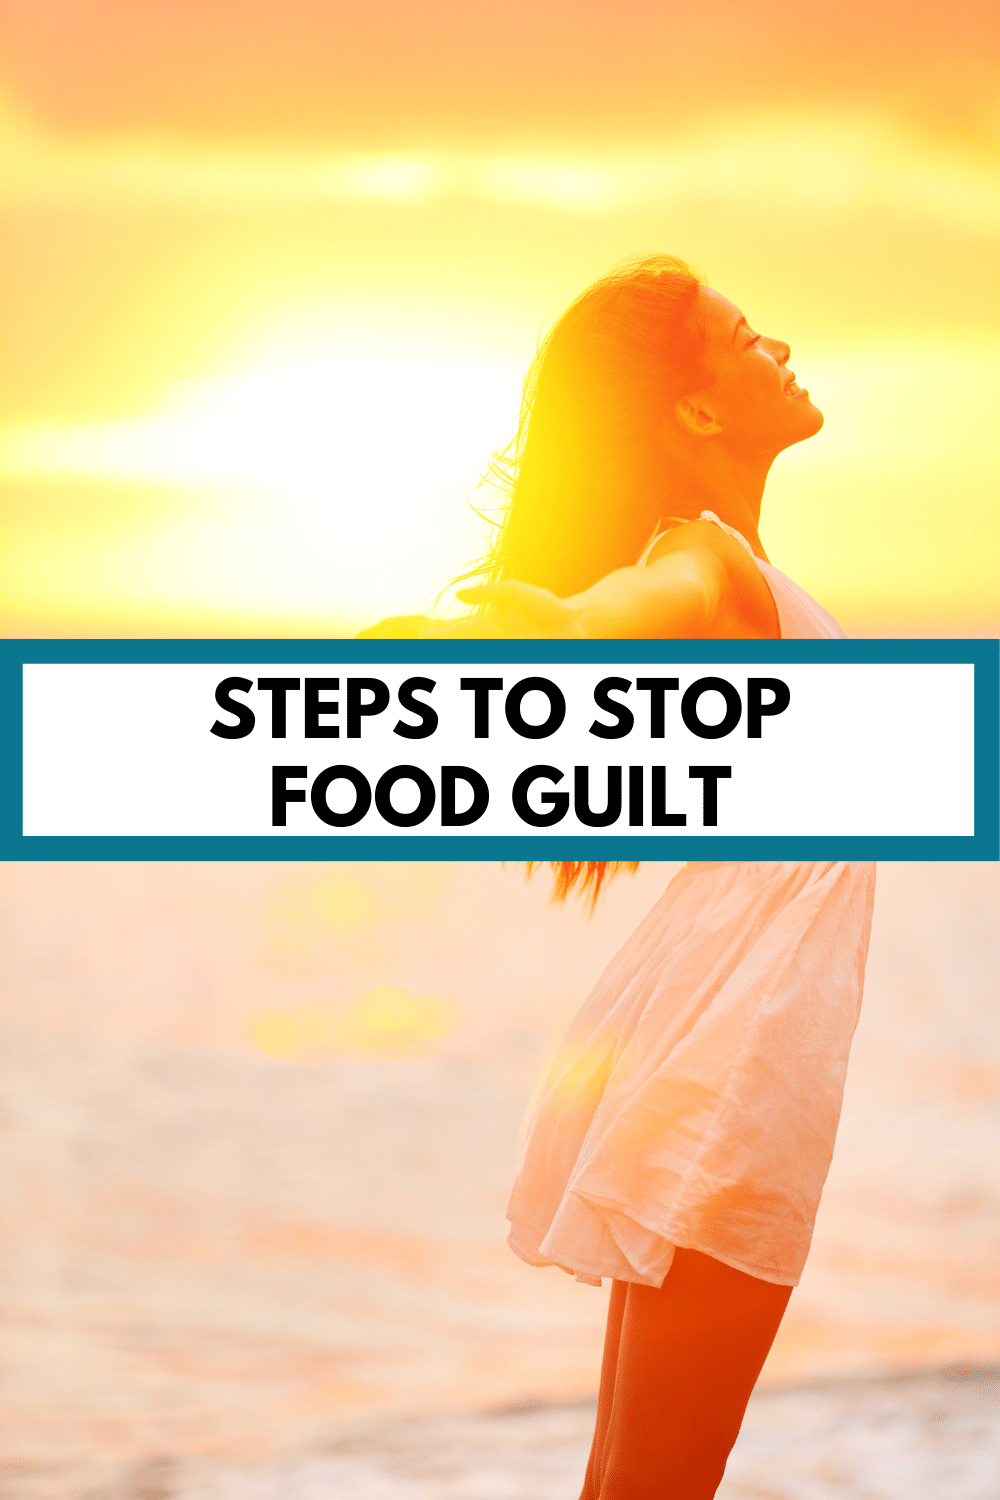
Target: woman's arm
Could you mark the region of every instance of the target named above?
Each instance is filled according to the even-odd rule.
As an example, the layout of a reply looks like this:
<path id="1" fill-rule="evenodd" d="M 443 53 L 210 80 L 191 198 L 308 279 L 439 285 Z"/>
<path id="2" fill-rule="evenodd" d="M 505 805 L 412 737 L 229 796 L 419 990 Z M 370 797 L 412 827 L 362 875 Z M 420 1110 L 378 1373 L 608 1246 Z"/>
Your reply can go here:
<path id="1" fill-rule="evenodd" d="M 511 581 L 471 586 L 458 592 L 462 601 L 493 606 L 481 633 L 502 636 L 625 637 L 777 637 L 780 633 L 774 600 L 755 562 L 740 545 L 710 523 L 693 523 L 664 537 L 647 566 L 618 569 L 585 591 L 561 601 L 545 589 Z"/>
<path id="2" fill-rule="evenodd" d="M 627 636 L 632 637 L 703 637 L 712 635 L 731 583 L 724 565 L 714 552 L 703 548 L 689 548 L 671 553 L 646 566 L 620 569 L 606 576 L 588 590 L 567 601 L 587 637 Z"/>
<path id="3" fill-rule="evenodd" d="M 471 586 L 457 593 L 462 601 L 493 606 L 484 623 L 491 634 L 596 638 L 604 637 L 711 636 L 726 582 L 724 570 L 713 554 L 690 549 L 673 555 L 645 568 L 624 568 L 609 574 L 585 592 L 561 600 L 547 590 L 512 581 Z"/>
<path id="4" fill-rule="evenodd" d="M 420 638 L 433 628 L 434 622 L 426 616 L 420 615 L 387 617 L 371 627 L 359 631 L 356 638 L 384 638 L 395 639 Z"/>

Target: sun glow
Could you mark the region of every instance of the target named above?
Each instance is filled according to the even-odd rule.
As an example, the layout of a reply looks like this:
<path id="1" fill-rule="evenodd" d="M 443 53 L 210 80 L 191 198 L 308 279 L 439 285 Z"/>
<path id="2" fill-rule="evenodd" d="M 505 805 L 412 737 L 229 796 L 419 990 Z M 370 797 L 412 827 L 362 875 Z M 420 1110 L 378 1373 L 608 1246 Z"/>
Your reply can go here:
<path id="1" fill-rule="evenodd" d="M 5 629 L 14 633 L 347 633 L 386 614 L 419 612 L 481 553 L 489 533 L 468 503 L 491 511 L 497 496 L 476 489 L 494 451 L 508 441 L 538 328 L 616 259 L 654 247 L 690 256 L 766 330 L 791 339 L 794 367 L 828 417 L 822 435 L 779 460 L 768 486 L 763 533 L 773 557 L 854 629 L 904 626 L 977 628 L 995 616 L 996 456 L 990 437 L 1000 369 L 992 296 L 1000 190 L 984 159 L 874 113 L 747 114 L 600 152 L 579 143 L 476 147 L 455 136 L 435 148 L 338 151 L 310 145 L 50 131 L 13 110 L 0 108 L 0 201 L 41 256 L 22 255 L 7 317 L 10 416 L 0 432 Z M 964 524 L 944 554 L 935 539 L 942 509 L 959 507 Z M 53 213 L 77 227 L 54 250 Z M 887 619 L 862 618 L 862 600 L 880 600 Z"/>
<path id="2" fill-rule="evenodd" d="M 22 428 L 0 436 L 0 470 L 6 477 L 49 476 L 127 479 L 169 485 L 219 486 L 328 497 L 333 487 L 354 505 L 384 504 L 437 467 L 448 452 L 458 473 L 486 457 L 499 436 L 498 413 L 516 408 L 518 381 L 503 364 L 459 359 L 339 357 L 335 354 L 286 361 L 221 377 L 191 381 L 176 389 L 159 410 L 131 419 L 75 426 Z"/>
<path id="3" fill-rule="evenodd" d="M 487 533 L 468 504 L 495 448 L 510 434 L 523 369 L 515 358 L 442 349 L 434 358 L 410 348 L 289 348 L 254 366 L 183 384 L 158 410 L 124 421 L 14 429 L 0 435 L 0 479 L 37 489 L 49 481 L 144 485 L 182 497 L 170 512 L 139 524 L 74 537 L 71 561 L 42 533 L 14 543 L 8 561 L 25 596 L 108 610 L 176 604 L 205 616 L 215 610 L 247 620 L 299 622 L 301 629 L 350 630 L 383 614 L 419 610 L 480 551 Z M 879 596 L 906 613 L 918 584 L 921 606 L 933 616 L 960 593 L 970 613 L 988 616 L 996 588 L 990 546 L 952 562 L 926 549 L 926 538 L 958 496 L 963 523 L 985 539 L 995 534 L 995 469 L 991 415 L 1000 380 L 1000 359 L 990 347 L 913 345 L 860 348 L 851 357 L 803 350 L 797 366 L 828 418 L 822 434 L 781 458 L 770 480 L 763 531 L 775 560 L 835 606 Z M 961 448 L 941 448 L 941 429 L 965 433 Z M 900 578 L 886 574 L 887 556 L 900 560 Z"/>
<path id="4" fill-rule="evenodd" d="M 21 583 L 79 598 L 81 591 L 153 600 L 171 597 L 269 615 L 361 623 L 372 610 L 389 612 L 395 599 L 417 610 L 429 592 L 462 570 L 479 545 L 476 517 L 468 505 L 496 447 L 503 442 L 518 404 L 522 371 L 514 360 L 468 354 L 306 349 L 289 351 L 255 367 L 183 384 L 154 412 L 114 422 L 14 428 L 0 434 L 0 479 L 36 487 L 52 481 L 148 486 L 188 496 L 175 513 L 108 547 L 93 540 L 93 559 L 61 579 L 57 559 L 37 555 L 34 568 L 22 556 Z"/>

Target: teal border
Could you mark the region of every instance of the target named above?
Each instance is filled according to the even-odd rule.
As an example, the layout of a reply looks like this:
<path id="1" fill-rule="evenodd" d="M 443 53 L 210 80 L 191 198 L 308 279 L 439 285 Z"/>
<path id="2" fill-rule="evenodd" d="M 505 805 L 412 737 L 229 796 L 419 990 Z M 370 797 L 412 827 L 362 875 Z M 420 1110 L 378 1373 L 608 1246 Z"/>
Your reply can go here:
<path id="1" fill-rule="evenodd" d="M 82 860 L 348 861 L 605 859 L 678 860 L 692 859 L 991 861 L 1000 860 L 1000 641 L 985 639 L 793 640 L 567 640 L 421 641 L 239 638 L 235 639 L 33 639 L 0 641 L 0 685 L 6 725 L 0 752 L 0 858 L 17 861 Z M 972 663 L 975 675 L 975 832 L 970 837 L 716 837 L 686 834 L 636 838 L 541 835 L 498 837 L 423 836 L 339 837 L 336 833 L 285 837 L 25 837 L 21 831 L 22 787 L 22 665 L 28 663 L 213 663 L 230 667 L 259 662 L 348 662 L 368 665 L 521 662 L 533 665 L 627 661 L 667 664 L 813 663 Z M 67 755 L 72 753 L 72 733 L 67 734 Z"/>

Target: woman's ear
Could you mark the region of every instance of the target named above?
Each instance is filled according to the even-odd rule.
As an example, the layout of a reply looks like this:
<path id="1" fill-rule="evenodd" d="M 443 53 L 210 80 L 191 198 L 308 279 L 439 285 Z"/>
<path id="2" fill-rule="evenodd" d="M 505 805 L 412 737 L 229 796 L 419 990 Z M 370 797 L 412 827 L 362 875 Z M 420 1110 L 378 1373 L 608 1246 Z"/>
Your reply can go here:
<path id="1" fill-rule="evenodd" d="M 674 419 L 681 431 L 688 435 L 699 438 L 719 435 L 723 430 L 711 402 L 704 393 L 696 393 L 679 398 L 673 408 Z"/>

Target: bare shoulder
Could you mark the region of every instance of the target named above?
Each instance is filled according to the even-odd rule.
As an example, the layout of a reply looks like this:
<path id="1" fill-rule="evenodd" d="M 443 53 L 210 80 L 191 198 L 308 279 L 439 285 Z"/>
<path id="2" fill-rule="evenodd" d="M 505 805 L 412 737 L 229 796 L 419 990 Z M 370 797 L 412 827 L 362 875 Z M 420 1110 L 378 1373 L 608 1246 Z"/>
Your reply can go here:
<path id="1" fill-rule="evenodd" d="M 719 636 L 774 638 L 780 637 L 780 626 L 773 596 L 756 561 L 740 543 L 710 521 L 696 520 L 689 523 L 675 526 L 658 541 L 647 560 L 647 567 L 673 554 L 688 551 L 710 552 L 723 564 L 729 584 L 717 632 Z"/>

